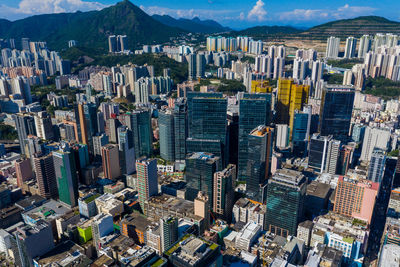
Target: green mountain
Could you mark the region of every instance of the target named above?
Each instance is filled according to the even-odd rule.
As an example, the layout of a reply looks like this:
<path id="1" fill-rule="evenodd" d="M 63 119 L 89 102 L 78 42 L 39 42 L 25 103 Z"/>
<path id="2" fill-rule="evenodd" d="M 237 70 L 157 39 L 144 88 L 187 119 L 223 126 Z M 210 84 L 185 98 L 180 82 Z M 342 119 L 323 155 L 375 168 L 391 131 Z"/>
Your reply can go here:
<path id="1" fill-rule="evenodd" d="M 298 33 L 302 31 L 298 29 L 291 26 L 256 26 L 254 27 L 249 28 L 239 31 L 232 32 L 235 34 L 240 35 L 247 35 L 255 37 L 260 37 L 260 38 L 269 36 L 274 35 L 289 34 Z"/>
<path id="2" fill-rule="evenodd" d="M 167 41 L 172 37 L 177 36 L 183 32 L 181 29 L 170 27 L 163 24 L 155 20 L 129 1 L 125 0 L 113 6 L 108 7 L 98 11 L 53 14 L 39 15 L 30 17 L 12 22 L 5 20 L 0 20 L 0 38 L 14 38 L 18 40 L 23 37 L 27 37 L 35 41 L 47 41 L 48 45 L 53 49 L 61 49 L 66 47 L 69 39 L 77 40 L 81 46 L 103 48 L 107 48 L 107 36 L 113 34 L 123 34 L 127 35 L 128 46 L 131 50 L 142 44 L 149 44 Z"/>
<path id="3" fill-rule="evenodd" d="M 217 33 L 231 31 L 231 29 L 227 27 L 223 27 L 222 25 L 217 22 L 213 20 L 201 20 L 196 17 L 192 19 L 186 19 L 182 18 L 176 19 L 168 15 L 159 15 L 155 14 L 151 17 L 167 26 L 179 28 L 186 31 L 196 33 Z"/>
<path id="4" fill-rule="evenodd" d="M 387 33 L 400 34 L 400 22 L 392 21 L 382 17 L 374 16 L 362 16 L 352 19 L 347 19 L 334 21 L 313 27 L 306 31 L 301 33 L 301 37 L 306 37 L 319 39 L 320 38 L 326 38 L 330 36 L 344 37 L 353 36 L 358 37 L 364 34 L 369 34 L 373 35 L 377 33 Z"/>

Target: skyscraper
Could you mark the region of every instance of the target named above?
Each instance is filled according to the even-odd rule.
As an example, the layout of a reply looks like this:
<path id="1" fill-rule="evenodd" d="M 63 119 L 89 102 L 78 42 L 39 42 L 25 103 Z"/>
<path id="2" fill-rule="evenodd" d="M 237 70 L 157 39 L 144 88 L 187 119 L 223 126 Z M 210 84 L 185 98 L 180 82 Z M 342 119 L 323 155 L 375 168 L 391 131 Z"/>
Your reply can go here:
<path id="1" fill-rule="evenodd" d="M 216 93 L 188 93 L 188 114 L 189 136 L 187 140 L 187 153 L 200 152 L 216 153 L 219 150 L 217 156 L 221 155 L 220 159 L 223 165 L 218 167 L 224 167 L 227 163 L 228 156 L 227 135 L 227 99 L 222 97 L 222 94 Z M 215 149 L 218 147 L 221 149 Z"/>
<path id="2" fill-rule="evenodd" d="M 291 130 L 293 123 L 295 110 L 302 110 L 303 106 L 308 102 L 309 91 L 310 87 L 306 85 L 298 85 L 293 83 L 295 82 L 291 79 L 284 79 L 280 78 L 278 82 L 278 100 L 276 105 L 277 119 L 277 123 L 284 124 L 288 124 Z"/>
<path id="3" fill-rule="evenodd" d="M 83 104 L 78 104 L 77 109 L 78 109 L 79 121 L 81 133 L 81 137 L 80 142 L 87 145 L 89 142 L 89 135 L 87 127 L 85 113 Z"/>
<path id="4" fill-rule="evenodd" d="M 137 109 L 133 111 L 127 113 L 127 116 L 125 116 L 125 121 L 122 123 L 125 125 L 133 132 L 133 136 L 135 153 L 136 158 L 139 158 L 143 156 L 150 157 L 153 151 L 152 147 L 153 135 L 151 121 L 151 110 L 143 108 L 141 109 Z"/>
<path id="5" fill-rule="evenodd" d="M 190 80 L 194 80 L 196 77 L 196 54 L 191 53 L 191 54 L 188 55 L 188 79 Z"/>
<path id="6" fill-rule="evenodd" d="M 38 137 L 45 140 L 53 140 L 54 138 L 53 126 L 51 121 L 51 117 L 44 111 L 42 111 L 37 113 L 34 117 L 35 124 L 36 128 L 36 132 Z"/>
<path id="7" fill-rule="evenodd" d="M 340 40 L 340 38 L 337 38 L 332 36 L 327 39 L 326 57 L 329 58 L 337 58 L 339 54 Z"/>
<path id="8" fill-rule="evenodd" d="M 15 161 L 15 170 L 17 178 L 17 186 L 23 190 L 22 188 L 24 182 L 34 177 L 32 172 L 30 160 L 26 158 L 22 158 Z"/>
<path id="9" fill-rule="evenodd" d="M 346 140 L 348 137 L 353 108 L 353 105 L 355 93 L 353 88 L 347 86 L 327 85 L 323 90 L 320 111 L 320 117 L 319 132 L 323 136 L 333 135 L 334 139 Z"/>
<path id="10" fill-rule="evenodd" d="M 308 166 L 318 172 L 321 173 L 327 172 L 327 167 L 331 168 L 329 169 L 331 174 L 334 167 L 333 161 L 337 162 L 338 156 L 338 147 L 340 147 L 340 143 L 336 143 L 339 141 L 333 139 L 332 136 L 322 136 L 318 134 L 314 134 L 311 138 L 310 142 Z M 330 160 L 333 160 L 331 165 Z"/>
<path id="11" fill-rule="evenodd" d="M 376 197 L 378 193 L 379 187 L 379 183 L 375 183 L 371 181 L 362 179 L 358 180 L 354 180 L 350 178 L 341 176 L 340 175 L 336 189 L 335 200 L 333 211 L 340 214 L 348 216 L 365 221 L 369 224 L 371 222 L 372 216 L 374 209 Z"/>
<path id="12" fill-rule="evenodd" d="M 119 152 L 118 145 L 108 144 L 101 148 L 102 156 L 102 161 L 103 167 L 104 177 L 109 179 L 114 180 L 121 176 L 121 172 L 119 156 Z"/>
<path id="13" fill-rule="evenodd" d="M 157 164 L 157 160 L 155 159 L 139 158 L 141 159 L 136 160 L 137 179 L 138 197 L 139 203 L 143 209 L 144 202 L 154 195 L 158 194 L 158 185 Z"/>
<path id="14" fill-rule="evenodd" d="M 266 230 L 280 236 L 286 237 L 290 235 L 296 235 L 298 223 L 302 221 L 304 210 L 304 204 L 306 189 L 306 177 L 300 172 L 287 169 L 278 169 L 276 172 L 268 182 L 267 195 Z"/>
<path id="15" fill-rule="evenodd" d="M 387 150 L 390 139 L 390 131 L 386 129 L 382 128 L 376 128 L 368 126 L 365 131 L 364 137 L 363 139 L 360 160 L 368 162 L 370 160 L 374 149 L 379 148 L 385 151 Z"/>
<path id="16" fill-rule="evenodd" d="M 135 164 L 135 153 L 133 141 L 133 134 L 131 130 L 126 126 L 122 126 L 118 127 L 118 141 L 119 153 L 119 157 L 121 169 L 122 174 L 131 174 L 135 172 L 136 171 Z"/>
<path id="17" fill-rule="evenodd" d="M 306 154 L 310 135 L 311 121 L 312 114 L 311 113 L 311 108 L 303 110 L 303 112 L 295 111 L 294 118 L 292 134 L 292 152 L 296 155 L 300 156 Z"/>
<path id="18" fill-rule="evenodd" d="M 239 113 L 238 154 L 238 176 L 239 180 L 246 181 L 247 177 L 247 157 L 249 145 L 248 144 L 248 138 L 251 131 L 255 128 L 260 125 L 268 125 L 270 121 L 271 103 L 271 94 L 249 94 L 245 93 L 242 98 L 239 99 Z"/>
<path id="19" fill-rule="evenodd" d="M 356 54 L 357 39 L 353 37 L 348 37 L 346 40 L 346 44 L 345 49 L 344 58 L 354 58 Z"/>
<path id="20" fill-rule="evenodd" d="M 25 147 L 25 139 L 26 139 L 28 135 L 36 135 L 36 133 L 34 119 L 32 116 L 25 114 L 20 113 L 18 114 L 13 114 L 12 117 L 15 123 L 15 125 L 18 135 L 19 143 L 21 151 L 21 153 L 26 154 Z"/>
<path id="21" fill-rule="evenodd" d="M 272 136 L 272 132 L 270 128 L 262 125 L 260 125 L 252 131 L 249 135 L 249 144 L 247 164 L 246 173 L 247 173 L 246 188 L 246 195 L 251 199 L 263 203 L 265 200 L 265 189 L 267 180 L 269 176 L 270 168 L 271 151 L 272 149 L 271 144 Z"/>
<path id="22" fill-rule="evenodd" d="M 114 35 L 112 35 L 108 37 L 109 52 L 112 53 L 117 51 L 117 43 L 116 36 Z"/>
<path id="23" fill-rule="evenodd" d="M 108 136 L 104 133 L 103 133 L 92 137 L 93 143 L 93 153 L 92 151 L 95 160 L 97 161 L 101 161 L 102 154 L 101 152 L 101 148 L 107 144 L 109 143 L 108 140 Z"/>
<path id="24" fill-rule="evenodd" d="M 175 159 L 180 161 L 184 161 L 186 157 L 186 139 L 188 136 L 187 106 L 185 100 L 182 98 L 176 100 L 174 109 L 173 114 L 174 112 L 174 133 L 175 141 L 174 139 L 175 147 Z"/>
<path id="25" fill-rule="evenodd" d="M 51 198 L 56 199 L 58 195 L 57 181 L 52 154 L 42 155 L 44 154 L 35 154 L 33 159 L 37 182 L 40 196 L 47 198 Z"/>
<path id="26" fill-rule="evenodd" d="M 163 252 L 170 248 L 178 239 L 178 222 L 177 218 L 173 217 L 165 217 L 160 219 L 161 242 L 161 249 Z"/>
<path id="27" fill-rule="evenodd" d="M 196 78 L 202 78 L 204 77 L 205 67 L 205 58 L 204 54 L 198 53 L 196 56 Z"/>
<path id="28" fill-rule="evenodd" d="M 185 179 L 187 183 L 187 187 L 186 191 L 188 199 L 192 201 L 195 199 L 199 191 L 202 191 L 206 193 L 211 207 L 213 207 L 213 181 L 214 173 L 217 171 L 219 158 L 209 153 L 195 152 L 197 153 L 188 154 L 186 158 L 186 168 Z"/>
<path id="29" fill-rule="evenodd" d="M 166 160 L 171 162 L 175 161 L 175 136 L 174 129 L 175 131 L 174 116 L 172 109 L 164 109 L 159 111 L 158 119 L 159 131 L 160 154 L 161 157 Z"/>
<path id="30" fill-rule="evenodd" d="M 213 186 L 214 189 L 213 196 L 214 201 L 213 206 L 213 211 L 219 216 L 226 221 L 230 222 L 232 218 L 232 211 L 234 203 L 234 193 L 236 177 L 236 165 L 229 164 L 224 170 L 214 173 L 214 177 Z"/>
<path id="31" fill-rule="evenodd" d="M 358 58 L 364 58 L 366 54 L 366 53 L 370 51 L 372 47 L 372 37 L 368 35 L 364 35 L 360 38 L 360 42 L 358 52 Z"/>
<path id="32" fill-rule="evenodd" d="M 386 158 L 385 151 L 379 148 L 374 148 L 373 152 L 372 153 L 370 163 L 368 168 L 368 172 L 367 179 L 373 182 L 377 183 L 381 183 L 383 177 L 386 160 Z"/>
<path id="33" fill-rule="evenodd" d="M 75 162 L 74 156 L 69 147 L 67 143 L 62 143 L 60 150 L 53 152 L 53 157 L 55 173 L 57 181 L 57 185 L 59 196 L 60 201 L 74 208 L 78 203 L 78 196 L 79 198 L 78 189 L 78 177 Z"/>

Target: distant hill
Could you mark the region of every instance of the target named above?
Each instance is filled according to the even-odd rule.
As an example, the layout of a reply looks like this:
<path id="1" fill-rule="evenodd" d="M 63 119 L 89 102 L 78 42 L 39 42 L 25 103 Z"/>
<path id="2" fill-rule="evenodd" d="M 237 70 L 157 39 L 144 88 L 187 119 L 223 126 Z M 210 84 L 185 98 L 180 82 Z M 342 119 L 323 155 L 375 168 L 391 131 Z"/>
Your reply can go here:
<path id="1" fill-rule="evenodd" d="M 290 34 L 302 32 L 301 30 L 291 26 L 257 26 L 249 28 L 239 31 L 232 32 L 238 35 L 247 35 L 255 37 L 264 37 L 272 35 L 286 34 Z"/>
<path id="2" fill-rule="evenodd" d="M 107 36 L 111 34 L 126 34 L 129 48 L 133 49 L 142 44 L 150 44 L 154 42 L 162 42 L 167 41 L 172 37 L 177 36 L 183 32 L 183 30 L 167 26 L 155 20 L 129 1 L 125 0 L 113 6 L 108 7 L 98 11 L 53 14 L 39 15 L 30 17 L 12 22 L 0 18 L 0 38 L 15 38 L 18 40 L 23 37 L 27 37 L 35 41 L 46 41 L 51 48 L 56 49 L 65 48 L 68 40 L 74 39 L 78 41 L 80 46 L 103 48 L 107 48 Z"/>
<path id="3" fill-rule="evenodd" d="M 353 36 L 358 37 L 366 34 L 387 33 L 400 34 L 400 22 L 392 21 L 382 17 L 376 16 L 363 16 L 352 19 L 347 19 L 334 21 L 313 27 L 308 30 L 301 33 L 301 37 L 318 38 L 325 38 L 331 36 L 344 37 Z"/>
<path id="4" fill-rule="evenodd" d="M 161 15 L 153 14 L 152 18 L 168 26 L 172 27 L 179 28 L 186 31 L 196 33 L 215 33 L 231 31 L 231 29 L 227 27 L 223 27 L 222 25 L 215 21 L 211 20 L 201 20 L 197 17 L 191 19 L 186 19 L 182 18 L 176 19 L 168 15 Z"/>

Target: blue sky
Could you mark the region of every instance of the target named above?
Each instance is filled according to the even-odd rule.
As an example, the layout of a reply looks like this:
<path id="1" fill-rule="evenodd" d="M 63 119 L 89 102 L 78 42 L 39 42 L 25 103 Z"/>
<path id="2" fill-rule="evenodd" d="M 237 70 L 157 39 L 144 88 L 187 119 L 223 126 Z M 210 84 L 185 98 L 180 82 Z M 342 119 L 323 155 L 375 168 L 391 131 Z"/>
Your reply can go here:
<path id="1" fill-rule="evenodd" d="M 243 28 L 258 25 L 278 25 L 311 26 L 332 20 L 350 18 L 365 15 L 376 15 L 399 21 L 400 17 L 400 0 L 330 0 L 238 0 L 133 0 L 132 2 L 150 14 L 167 14 L 177 18 L 181 17 L 188 18 L 198 17 L 202 19 L 212 19 L 232 28 Z M 100 9 L 118 2 L 117 0 L 0 0 L 0 17 L 14 20 L 37 14 L 81 11 Z"/>

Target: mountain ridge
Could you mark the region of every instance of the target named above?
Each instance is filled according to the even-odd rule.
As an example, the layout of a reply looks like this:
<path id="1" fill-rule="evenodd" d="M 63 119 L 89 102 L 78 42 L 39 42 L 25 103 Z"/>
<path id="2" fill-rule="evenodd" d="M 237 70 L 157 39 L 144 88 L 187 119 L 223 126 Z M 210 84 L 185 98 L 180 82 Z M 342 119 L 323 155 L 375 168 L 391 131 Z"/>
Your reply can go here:
<path id="1" fill-rule="evenodd" d="M 213 20 L 202 20 L 197 17 L 191 19 L 187 19 L 183 18 L 176 19 L 168 15 L 163 15 L 153 14 L 152 18 L 168 26 L 183 29 L 183 30 L 195 33 L 215 33 L 231 31 L 230 27 L 225 27 Z"/>
<path id="2" fill-rule="evenodd" d="M 122 1 L 112 6 L 96 11 L 51 14 L 37 15 L 16 21 L 0 20 L 0 37 L 5 38 L 18 38 L 27 37 L 35 41 L 43 40 L 48 42 L 50 48 L 57 49 L 65 48 L 68 40 L 77 40 L 80 45 L 107 48 L 107 36 L 111 34 L 126 34 L 129 48 L 132 49 L 137 48 L 139 44 L 168 41 L 172 37 L 177 36 L 183 32 L 183 30 L 167 26 L 155 20 L 129 1 Z"/>

